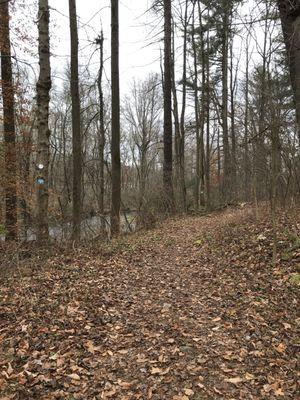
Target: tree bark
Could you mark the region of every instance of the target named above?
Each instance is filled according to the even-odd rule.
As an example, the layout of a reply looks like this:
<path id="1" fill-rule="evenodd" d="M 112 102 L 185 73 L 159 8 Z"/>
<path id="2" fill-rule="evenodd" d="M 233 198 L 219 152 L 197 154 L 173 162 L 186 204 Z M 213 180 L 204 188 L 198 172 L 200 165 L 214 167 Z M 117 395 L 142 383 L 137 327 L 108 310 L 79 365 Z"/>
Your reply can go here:
<path id="1" fill-rule="evenodd" d="M 71 41 L 71 88 L 72 110 L 72 136 L 73 158 L 73 236 L 72 234 L 73 240 L 80 240 L 82 206 L 82 146 L 81 127 L 80 104 L 79 89 L 78 66 L 78 34 L 77 23 L 76 0 L 69 0 L 70 33 Z"/>
<path id="2" fill-rule="evenodd" d="M 44 181 L 37 185 L 37 223 L 38 227 L 37 236 L 38 241 L 42 242 L 48 240 L 49 236 L 48 216 L 49 180 L 49 159 L 50 155 L 49 146 L 50 146 L 49 139 L 50 135 L 49 124 L 49 109 L 51 82 L 49 35 L 49 7 L 48 0 L 39 0 L 38 26 L 39 36 L 39 63 L 40 69 L 39 78 L 37 84 L 37 118 L 38 132 L 37 155 L 38 178 Z"/>
<path id="3" fill-rule="evenodd" d="M 237 165 L 236 142 L 235 119 L 235 104 L 236 88 L 237 70 L 234 76 L 233 57 L 233 34 L 231 35 L 230 52 L 230 109 L 231 131 L 231 150 L 232 148 L 231 155 L 231 185 L 232 193 L 231 200 L 237 201 L 238 192 L 237 183 Z"/>
<path id="4" fill-rule="evenodd" d="M 5 158 L 5 211 L 6 240 L 17 240 L 18 235 L 17 220 L 17 175 L 16 152 L 15 112 L 13 79 L 12 72 L 11 50 L 9 17 L 9 1 L 0 1 L 0 26 L 1 66 L 1 78 L 3 105 L 4 146 Z"/>
<path id="5" fill-rule="evenodd" d="M 296 112 L 296 116 L 298 131 L 298 137 L 300 141 L 300 7 L 299 0 L 277 0 L 280 15 L 286 50 L 291 82 L 294 96 L 294 100 Z"/>
<path id="6" fill-rule="evenodd" d="M 104 100 L 102 84 L 103 77 L 104 59 L 104 37 L 102 31 L 100 37 L 98 38 L 100 49 L 100 64 L 98 78 L 97 82 L 98 86 L 99 98 L 99 117 L 100 121 L 99 142 L 99 212 L 101 215 L 102 226 L 105 226 L 105 222 L 102 216 L 104 215 L 104 188 L 105 184 L 104 173 L 104 158 L 105 136 L 104 113 Z"/>
<path id="7" fill-rule="evenodd" d="M 174 198 L 172 177 L 173 169 L 173 160 L 172 137 L 172 102 L 171 98 L 172 90 L 172 79 L 171 64 L 172 60 L 171 41 L 171 31 L 172 33 L 171 20 L 172 15 L 171 6 L 171 0 L 164 0 L 164 132 L 163 136 L 164 148 L 163 177 L 164 191 L 165 195 L 166 207 L 168 211 L 173 211 L 174 207 Z"/>
<path id="8" fill-rule="evenodd" d="M 249 53 L 249 37 L 247 37 L 246 52 L 246 60 L 245 95 L 245 106 L 244 129 L 244 197 L 244 201 L 249 201 L 251 197 L 251 184 L 250 186 L 251 180 L 251 163 L 249 155 L 249 64 L 250 60 Z"/>
<path id="9" fill-rule="evenodd" d="M 224 7 L 223 21 L 222 44 L 222 119 L 223 141 L 223 153 L 224 161 L 223 174 L 224 178 L 223 181 L 224 199 L 226 204 L 230 200 L 231 196 L 231 183 L 230 152 L 229 143 L 228 120 L 228 97 L 229 93 L 228 88 L 228 53 L 229 19 L 229 7 L 226 1 L 223 1 Z"/>
<path id="10" fill-rule="evenodd" d="M 182 104 L 180 120 L 180 125 L 179 150 L 179 171 L 181 198 L 181 205 L 183 212 L 187 211 L 186 193 L 185 174 L 185 124 L 186 102 L 186 96 L 187 92 L 186 88 L 187 80 L 187 40 L 188 18 L 188 0 L 186 0 L 185 4 L 183 41 L 183 58 L 182 81 Z"/>
<path id="11" fill-rule="evenodd" d="M 193 60 L 194 76 L 194 108 L 195 120 L 196 142 L 196 169 L 195 184 L 194 197 L 195 207 L 196 211 L 199 211 L 200 201 L 200 189 L 202 189 L 201 180 L 200 157 L 201 153 L 200 140 L 199 101 L 198 80 L 197 52 L 197 48 L 195 36 L 195 3 L 194 5 L 193 14 L 192 37 Z"/>
<path id="12" fill-rule="evenodd" d="M 119 79 L 119 0 L 111 0 L 111 66 L 112 110 L 111 124 L 112 128 L 111 147 L 111 151 L 112 173 L 111 177 L 112 181 L 111 202 L 111 236 L 118 235 L 120 231 L 120 214 L 121 192 L 121 173 L 120 150 L 120 102 Z"/>

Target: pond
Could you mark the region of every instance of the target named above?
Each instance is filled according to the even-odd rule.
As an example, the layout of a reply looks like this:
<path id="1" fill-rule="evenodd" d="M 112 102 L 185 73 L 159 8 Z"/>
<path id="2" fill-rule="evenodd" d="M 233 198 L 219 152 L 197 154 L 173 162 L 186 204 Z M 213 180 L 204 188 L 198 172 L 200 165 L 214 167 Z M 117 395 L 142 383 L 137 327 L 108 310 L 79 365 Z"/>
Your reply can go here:
<path id="1" fill-rule="evenodd" d="M 96 237 L 101 234 L 103 234 L 103 226 L 108 235 L 110 228 L 110 215 L 100 216 L 97 215 L 84 219 L 81 224 L 81 235 L 82 239 L 90 239 Z M 72 225 L 69 221 L 68 223 L 59 224 L 49 227 L 49 232 L 50 238 L 59 241 L 69 240 L 71 237 L 72 229 Z M 131 212 L 123 212 L 120 217 L 120 228 L 122 233 L 129 233 L 135 231 L 136 227 L 136 212 L 129 211 Z M 36 240 L 36 234 L 34 228 L 28 228 L 26 241 L 32 241 Z M 0 235 L 0 240 L 3 241 L 5 240 L 5 235 Z M 25 234 L 21 235 L 21 240 L 25 240 Z"/>

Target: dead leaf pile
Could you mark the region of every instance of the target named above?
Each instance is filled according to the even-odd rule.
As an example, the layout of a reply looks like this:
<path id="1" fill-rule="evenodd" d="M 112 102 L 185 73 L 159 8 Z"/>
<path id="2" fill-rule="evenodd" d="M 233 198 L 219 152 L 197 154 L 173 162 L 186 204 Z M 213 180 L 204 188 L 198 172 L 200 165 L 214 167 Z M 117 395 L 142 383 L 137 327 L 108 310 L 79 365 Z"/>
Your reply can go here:
<path id="1" fill-rule="evenodd" d="M 177 400 L 218 399 L 296 399 L 299 392 L 297 386 L 296 357 L 299 350 L 299 319 L 297 303 L 300 289 L 290 283 L 289 277 L 299 265 L 299 249 L 291 248 L 287 231 L 299 236 L 299 221 L 282 214 L 278 226 L 281 253 L 287 249 L 291 255 L 272 267 L 272 240 L 270 223 L 267 215 L 257 222 L 246 211 L 236 212 L 227 211 L 204 217 L 190 217 L 168 221 L 160 229 L 132 235 L 120 251 L 105 257 L 86 252 L 67 260 L 60 256 L 54 257 L 30 275 L 5 277 L 0 286 L 0 399 L 36 399 L 40 400 L 55 399 Z M 194 244 L 201 237 L 201 246 Z"/>

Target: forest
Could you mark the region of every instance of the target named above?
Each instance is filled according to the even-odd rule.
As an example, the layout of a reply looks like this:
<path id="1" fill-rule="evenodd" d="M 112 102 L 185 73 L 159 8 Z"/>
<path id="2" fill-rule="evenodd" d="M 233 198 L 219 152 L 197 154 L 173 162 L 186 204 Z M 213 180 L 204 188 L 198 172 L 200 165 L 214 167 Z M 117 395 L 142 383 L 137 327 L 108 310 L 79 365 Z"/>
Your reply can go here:
<path id="1" fill-rule="evenodd" d="M 0 0 L 0 400 L 23 399 L 120 399 L 124 400 L 271 399 L 296 399 L 299 388 L 297 354 L 299 348 L 300 221 L 300 1 L 295 0 L 107 0 L 100 2 L 77 0 Z"/>

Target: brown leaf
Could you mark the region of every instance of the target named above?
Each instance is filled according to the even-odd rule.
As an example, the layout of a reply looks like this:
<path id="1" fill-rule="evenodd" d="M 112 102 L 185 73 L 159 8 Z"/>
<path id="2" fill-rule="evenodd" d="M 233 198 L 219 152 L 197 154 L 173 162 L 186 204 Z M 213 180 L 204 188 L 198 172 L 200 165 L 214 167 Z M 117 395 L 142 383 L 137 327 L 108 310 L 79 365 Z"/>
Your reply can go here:
<path id="1" fill-rule="evenodd" d="M 194 391 L 188 388 L 186 389 L 184 389 L 184 393 L 188 396 L 193 396 L 194 395 Z"/>
<path id="2" fill-rule="evenodd" d="M 152 367 L 151 372 L 152 375 L 157 375 L 155 374 L 161 375 L 165 375 L 169 372 L 170 368 L 168 368 L 164 370 L 156 367 Z"/>
<path id="3" fill-rule="evenodd" d="M 74 373 L 70 374 L 67 376 L 73 380 L 79 381 L 80 380 L 80 376 L 78 374 Z"/>
<path id="4" fill-rule="evenodd" d="M 286 345 L 284 343 L 280 343 L 279 345 L 275 347 L 275 349 L 278 353 L 282 354 L 284 353 L 286 349 Z"/>
<path id="5" fill-rule="evenodd" d="M 237 384 L 243 382 L 243 379 L 240 377 L 236 377 L 232 378 L 229 378 L 225 379 L 225 382 L 228 382 L 236 385 Z"/>
<path id="6" fill-rule="evenodd" d="M 122 387 L 124 389 L 130 389 L 132 385 L 132 383 L 130 382 L 126 382 L 119 379 L 118 381 L 118 385 Z"/>

